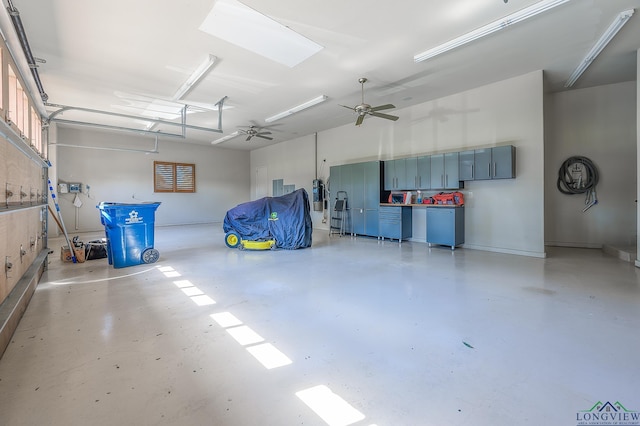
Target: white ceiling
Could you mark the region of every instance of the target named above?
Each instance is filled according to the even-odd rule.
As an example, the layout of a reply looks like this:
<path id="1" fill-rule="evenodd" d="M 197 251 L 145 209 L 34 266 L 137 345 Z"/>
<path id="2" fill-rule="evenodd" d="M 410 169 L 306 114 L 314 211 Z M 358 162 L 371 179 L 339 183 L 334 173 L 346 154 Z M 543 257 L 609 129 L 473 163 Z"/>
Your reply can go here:
<path id="1" fill-rule="evenodd" d="M 361 102 L 359 77 L 368 77 L 364 99 L 371 105 L 394 103 L 396 110 L 383 111 L 402 117 L 401 108 L 536 70 L 545 70 L 549 89 L 557 92 L 590 48 L 621 11 L 640 7 L 640 0 L 572 0 L 550 11 L 422 63 L 413 63 L 414 55 L 537 2 L 532 0 L 402 0 L 398 1 L 330 0 L 316 1 L 282 0 L 275 1 L 243 0 L 245 4 L 325 47 L 292 69 L 198 30 L 216 0 L 121 0 L 99 1 L 75 0 L 11 0 L 14 7 L 18 9 L 34 56 L 47 61 L 37 68 L 50 103 L 142 116 L 152 103 L 167 101 L 210 53 L 219 59 L 207 76 L 182 99 L 187 103 L 211 105 L 226 97 L 221 126 L 224 134 L 187 129 L 186 142 L 206 144 L 251 123 L 265 127 L 265 118 L 321 95 L 329 96 L 327 102 L 272 123 L 273 141 L 237 137 L 217 146 L 235 149 L 252 149 L 354 122 L 357 115 L 338 104 L 353 106 Z M 575 85 L 575 89 L 636 79 L 636 52 L 640 47 L 640 14 L 639 10 Z M 143 129 L 148 123 L 102 115 L 66 112 L 59 117 Z M 193 109 L 186 120 L 189 125 L 218 128 L 218 112 Z M 153 130 L 180 133 L 180 128 L 161 125 Z"/>

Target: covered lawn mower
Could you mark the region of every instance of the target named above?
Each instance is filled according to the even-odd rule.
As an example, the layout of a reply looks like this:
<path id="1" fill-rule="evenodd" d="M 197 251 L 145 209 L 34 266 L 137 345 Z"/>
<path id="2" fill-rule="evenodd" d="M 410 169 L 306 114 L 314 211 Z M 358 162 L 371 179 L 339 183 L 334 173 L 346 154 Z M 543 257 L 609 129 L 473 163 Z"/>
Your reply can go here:
<path id="1" fill-rule="evenodd" d="M 223 227 L 225 234 L 225 242 L 228 247 L 233 248 L 260 250 L 281 248 L 286 249 L 294 249 L 310 247 L 312 242 L 312 225 L 310 213 L 310 205 L 307 192 L 302 188 L 289 194 L 276 197 L 265 197 L 261 199 L 240 204 L 226 212 Z"/>

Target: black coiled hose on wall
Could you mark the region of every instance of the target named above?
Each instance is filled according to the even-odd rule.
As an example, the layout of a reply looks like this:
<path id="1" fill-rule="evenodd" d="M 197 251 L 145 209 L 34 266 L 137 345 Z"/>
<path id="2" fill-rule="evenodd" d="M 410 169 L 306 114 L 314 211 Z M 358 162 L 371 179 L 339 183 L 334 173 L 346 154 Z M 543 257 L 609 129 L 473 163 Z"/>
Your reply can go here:
<path id="1" fill-rule="evenodd" d="M 580 156 L 572 156 L 563 162 L 559 170 L 557 185 L 559 191 L 565 194 L 580 194 L 589 192 L 594 190 L 599 180 L 599 175 L 595 164 L 588 158 Z M 571 167 L 577 164 L 582 164 L 584 167 L 586 175 L 585 179 L 579 185 L 575 182 L 571 173 Z"/>
<path id="2" fill-rule="evenodd" d="M 598 171 L 595 165 L 590 159 L 580 156 L 572 156 L 563 162 L 559 170 L 557 185 L 558 190 L 563 193 L 571 195 L 576 194 L 586 194 L 585 201 L 585 207 L 582 212 L 586 212 L 589 208 L 598 203 L 596 189 L 599 179 Z M 580 172 L 580 176 L 577 181 L 572 174 L 572 168 L 578 165 L 581 165 Z M 582 177 L 584 171 L 584 178 Z"/>

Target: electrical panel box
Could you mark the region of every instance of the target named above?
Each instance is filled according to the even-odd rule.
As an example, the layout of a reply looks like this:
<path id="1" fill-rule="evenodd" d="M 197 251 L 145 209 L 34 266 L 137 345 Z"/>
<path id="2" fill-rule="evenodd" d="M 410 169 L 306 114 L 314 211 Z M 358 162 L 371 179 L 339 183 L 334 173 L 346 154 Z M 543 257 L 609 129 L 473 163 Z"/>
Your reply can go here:
<path id="1" fill-rule="evenodd" d="M 64 183 L 59 183 L 58 186 L 58 193 L 64 194 L 62 193 L 68 193 L 69 191 L 69 189 L 68 184 Z"/>
<path id="2" fill-rule="evenodd" d="M 81 193 L 82 188 L 82 184 L 80 183 L 68 183 L 69 193 Z"/>

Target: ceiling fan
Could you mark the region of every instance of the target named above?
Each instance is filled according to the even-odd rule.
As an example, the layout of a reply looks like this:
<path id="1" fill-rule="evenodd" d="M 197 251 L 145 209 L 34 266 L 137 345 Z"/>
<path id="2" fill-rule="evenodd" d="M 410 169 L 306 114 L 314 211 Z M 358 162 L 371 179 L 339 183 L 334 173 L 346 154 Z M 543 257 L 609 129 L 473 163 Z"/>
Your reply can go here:
<path id="1" fill-rule="evenodd" d="M 339 105 L 352 110 L 355 111 L 358 115 L 355 125 L 359 127 L 362 123 L 366 115 L 371 115 L 377 117 L 395 121 L 398 120 L 399 117 L 391 115 L 378 112 L 378 111 L 395 108 L 395 106 L 391 104 L 387 104 L 373 107 L 368 104 L 364 103 L 364 84 L 368 79 L 363 77 L 358 80 L 361 84 L 362 88 L 362 103 L 353 107 L 343 105 Z"/>
<path id="2" fill-rule="evenodd" d="M 248 128 L 246 129 L 238 129 L 241 134 L 247 135 L 246 141 L 249 141 L 252 137 L 257 137 L 269 140 L 273 140 L 273 138 L 266 136 L 273 134 L 269 131 L 262 131 L 265 129 L 255 125 L 250 126 L 243 126 Z"/>

